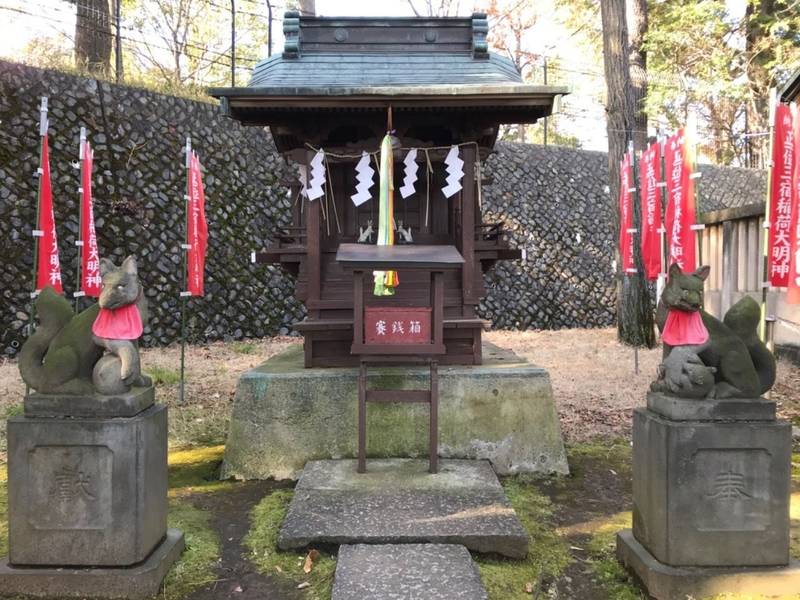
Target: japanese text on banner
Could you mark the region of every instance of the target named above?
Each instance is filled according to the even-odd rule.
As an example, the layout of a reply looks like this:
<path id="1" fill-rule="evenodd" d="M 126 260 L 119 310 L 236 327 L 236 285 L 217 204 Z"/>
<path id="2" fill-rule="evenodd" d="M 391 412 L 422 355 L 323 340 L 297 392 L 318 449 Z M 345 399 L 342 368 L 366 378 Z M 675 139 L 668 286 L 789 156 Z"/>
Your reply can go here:
<path id="1" fill-rule="evenodd" d="M 40 239 L 38 255 L 37 276 L 36 290 L 39 291 L 49 284 L 59 293 L 63 293 L 58 246 L 55 223 L 52 194 L 51 177 L 49 162 L 49 148 L 48 139 L 45 135 L 43 139 L 39 207 L 39 215 L 38 228 L 42 233 Z"/>
<path id="2" fill-rule="evenodd" d="M 790 274 L 788 284 L 787 302 L 794 304 L 800 304 L 800 103 L 796 103 L 791 106 L 793 121 L 794 159 L 793 186 L 793 202 L 791 248 Z"/>
<path id="3" fill-rule="evenodd" d="M 99 254 L 93 212 L 92 187 L 91 183 L 93 160 L 93 152 L 89 143 L 85 141 L 82 153 L 83 157 L 81 211 L 81 239 L 83 243 L 81 250 L 81 276 L 80 289 L 89 297 L 99 297 L 101 289 L 101 278 L 99 264 Z"/>
<path id="4" fill-rule="evenodd" d="M 697 269 L 696 260 L 696 243 L 695 234 L 691 227 L 695 224 L 696 214 L 693 179 L 690 178 L 692 165 L 689 142 L 683 128 L 667 140 L 664 156 L 665 160 L 665 173 L 667 186 L 666 229 L 668 244 L 668 265 L 676 264 L 685 272 Z"/>
<path id="5" fill-rule="evenodd" d="M 660 194 L 657 184 L 661 179 L 661 171 L 659 145 L 657 142 L 650 145 L 642 154 L 639 165 L 639 184 L 642 220 L 641 233 L 641 246 L 644 268 L 647 279 L 656 280 L 661 270 L 662 246 L 659 231 L 661 227 L 661 217 L 662 211 Z"/>
<path id="6" fill-rule="evenodd" d="M 208 234 L 205 213 L 205 199 L 202 178 L 202 167 L 196 154 L 192 153 L 189 171 L 189 190 L 188 213 L 187 242 L 189 246 L 187 253 L 187 290 L 193 296 L 202 296 L 204 292 L 204 268 Z"/>
<path id="7" fill-rule="evenodd" d="M 632 163 L 631 153 L 626 153 L 620 165 L 620 185 L 619 196 L 620 216 L 619 249 L 621 260 L 622 273 L 635 273 L 634 258 L 634 237 L 631 230 L 633 226 L 633 218 L 631 185 L 632 179 L 631 175 Z"/>
<path id="8" fill-rule="evenodd" d="M 794 164 L 794 152 L 795 148 L 791 109 L 788 105 L 780 103 L 775 107 L 775 116 L 772 161 L 770 195 L 768 262 L 768 276 L 770 285 L 777 287 L 786 287 L 789 283 L 793 213 L 793 195 L 792 191 Z"/>

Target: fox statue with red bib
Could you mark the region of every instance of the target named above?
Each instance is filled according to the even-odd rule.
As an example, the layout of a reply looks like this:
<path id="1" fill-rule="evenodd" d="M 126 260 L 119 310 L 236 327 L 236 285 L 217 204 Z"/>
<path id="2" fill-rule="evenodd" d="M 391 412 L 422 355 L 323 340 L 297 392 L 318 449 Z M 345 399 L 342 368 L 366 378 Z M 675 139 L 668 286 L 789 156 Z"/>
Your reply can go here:
<path id="1" fill-rule="evenodd" d="M 138 276 L 136 259 L 130 256 L 118 267 L 109 259 L 100 259 L 102 289 L 99 301 L 76 315 L 69 301 L 48 286 L 43 289 L 36 300 L 36 313 L 40 320 L 35 331 L 21 348 L 19 368 L 24 381 L 39 394 L 76 395 L 91 395 L 97 393 L 105 395 L 123 394 L 135 387 L 147 387 L 151 385 L 150 379 L 141 373 L 137 340 L 141 336 L 146 318 L 146 302 Z"/>
<path id="2" fill-rule="evenodd" d="M 773 355 L 759 338 L 757 332 L 761 307 L 749 296 L 745 296 L 729 309 L 721 321 L 703 310 L 703 295 L 704 283 L 710 272 L 708 265 L 701 267 L 692 273 L 684 273 L 676 263 L 669 268 L 668 280 L 657 308 L 656 321 L 662 335 L 664 355 L 657 380 L 651 384 L 651 390 L 685 398 L 744 398 L 755 399 L 770 389 L 775 381 L 776 363 Z"/>

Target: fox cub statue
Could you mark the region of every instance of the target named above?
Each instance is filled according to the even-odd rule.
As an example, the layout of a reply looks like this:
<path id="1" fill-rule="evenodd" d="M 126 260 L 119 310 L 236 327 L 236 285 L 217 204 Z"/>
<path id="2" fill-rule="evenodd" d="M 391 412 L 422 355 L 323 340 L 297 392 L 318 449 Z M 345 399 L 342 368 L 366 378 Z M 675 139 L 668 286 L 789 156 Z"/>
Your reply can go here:
<path id="1" fill-rule="evenodd" d="M 138 276 L 135 257 L 127 257 L 119 267 L 107 259 L 100 259 L 102 289 L 98 302 L 76 315 L 69 302 L 50 287 L 44 287 L 36 301 L 36 312 L 39 318 L 39 324 L 36 330 L 22 347 L 19 360 L 19 368 L 23 379 L 29 387 L 41 394 L 81 395 L 126 393 L 133 386 L 150 386 L 152 381 L 141 373 L 137 341 L 146 321 L 146 302 Z"/>
<path id="2" fill-rule="evenodd" d="M 710 272 L 709 267 L 704 266 L 691 273 L 684 273 L 676 263 L 670 267 L 666 285 L 657 308 L 656 319 L 664 344 L 664 355 L 657 380 L 651 384 L 651 390 L 688 398 L 741 398 L 756 399 L 773 387 L 776 373 L 776 363 L 773 355 L 759 338 L 757 332 L 760 316 L 760 306 L 751 297 L 745 296 L 729 309 L 721 321 L 703 310 L 703 295 L 704 283 Z"/>

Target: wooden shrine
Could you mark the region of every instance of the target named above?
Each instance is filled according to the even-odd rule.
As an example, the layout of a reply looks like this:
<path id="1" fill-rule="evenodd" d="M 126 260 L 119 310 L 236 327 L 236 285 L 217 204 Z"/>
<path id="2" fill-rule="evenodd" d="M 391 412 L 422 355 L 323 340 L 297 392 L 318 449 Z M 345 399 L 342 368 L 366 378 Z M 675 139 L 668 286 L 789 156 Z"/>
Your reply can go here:
<path id="1" fill-rule="evenodd" d="M 302 196 L 299 179 L 285 181 L 293 199 L 292 225 L 274 233 L 272 245 L 255 253 L 256 262 L 277 264 L 296 277 L 295 295 L 307 308 L 307 317 L 294 326 L 304 337 L 305 367 L 358 366 L 360 353 L 353 347 L 362 315 L 358 309 L 373 302 L 371 286 L 362 286 L 362 303 L 353 294 L 355 263 L 337 259 L 337 253 L 357 243 L 363 232 L 378 223 L 378 172 L 370 200 L 356 207 L 351 200 L 356 184 L 355 166 L 362 151 L 375 154 L 386 131 L 387 113 L 391 108 L 395 134 L 403 148 L 418 148 L 419 177 L 414 194 L 404 199 L 395 191 L 394 220 L 412 233 L 412 242 L 396 246 L 451 247 L 463 260 L 436 274 L 404 265 L 398 268 L 400 283 L 395 295 L 378 299 L 382 308 L 401 309 L 429 306 L 437 284 L 441 286 L 440 323 L 433 314 L 431 323 L 441 325 L 439 364 L 481 364 L 481 333 L 486 323 L 477 316 L 476 308 L 485 291 L 483 274 L 499 260 L 520 258 L 520 252 L 507 246 L 501 224 L 484 219 L 481 209 L 482 166 L 495 144 L 501 123 L 530 123 L 551 114 L 555 98 L 568 92 L 565 88 L 524 84 L 511 61 L 488 51 L 486 15 L 476 14 L 467 18 L 359 18 L 301 17 L 290 11 L 284 17 L 285 50 L 255 66 L 249 86 L 211 89 L 226 114 L 246 125 L 269 126 L 276 145 L 290 164 L 308 167 L 318 149 L 325 149 L 326 195 L 313 202 Z M 450 146 L 457 144 L 463 163 L 462 190 L 447 199 L 442 192 L 447 176 L 443 160 Z M 403 183 L 402 153 L 395 154 L 395 190 Z"/>

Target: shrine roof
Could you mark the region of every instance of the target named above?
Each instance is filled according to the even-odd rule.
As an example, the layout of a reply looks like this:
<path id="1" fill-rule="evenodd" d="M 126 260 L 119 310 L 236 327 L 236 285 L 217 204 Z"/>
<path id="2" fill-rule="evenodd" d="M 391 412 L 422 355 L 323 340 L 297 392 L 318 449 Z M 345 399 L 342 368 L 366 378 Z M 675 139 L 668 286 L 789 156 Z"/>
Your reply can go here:
<path id="1" fill-rule="evenodd" d="M 796 99 L 800 99 L 800 68 L 796 69 L 779 93 L 780 101 L 788 103 Z"/>
<path id="2" fill-rule="evenodd" d="M 280 111 L 381 109 L 389 105 L 399 108 L 493 109 L 505 113 L 500 122 L 532 122 L 551 113 L 555 97 L 569 93 L 566 87 L 531 85 L 524 83 L 514 63 L 509 59 L 489 51 L 487 42 L 488 22 L 485 14 L 478 13 L 466 18 L 367 18 L 301 17 L 295 12 L 288 12 L 284 18 L 285 51 L 257 63 L 248 86 L 209 89 L 210 95 L 220 98 L 223 112 L 243 121 L 271 123 L 271 116 Z"/>

